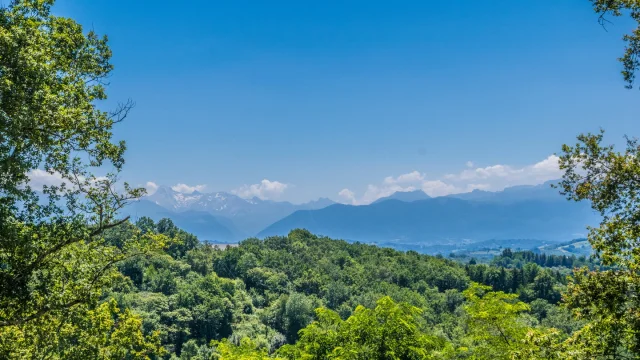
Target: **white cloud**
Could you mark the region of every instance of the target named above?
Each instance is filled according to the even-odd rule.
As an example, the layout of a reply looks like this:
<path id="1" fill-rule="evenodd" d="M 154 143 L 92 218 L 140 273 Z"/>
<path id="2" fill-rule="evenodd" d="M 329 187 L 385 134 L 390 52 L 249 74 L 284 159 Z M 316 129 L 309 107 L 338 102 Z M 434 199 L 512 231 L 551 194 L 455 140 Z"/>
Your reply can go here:
<path id="1" fill-rule="evenodd" d="M 559 157 L 555 155 L 551 155 L 543 160 L 533 165 L 532 168 L 537 171 L 548 173 L 558 174 L 560 172 L 559 165 Z"/>
<path id="2" fill-rule="evenodd" d="M 431 181 L 424 181 L 422 184 L 422 190 L 428 195 L 433 197 L 442 196 L 458 192 L 460 192 L 454 185 L 448 184 L 440 180 L 435 180 Z"/>
<path id="3" fill-rule="evenodd" d="M 459 179 L 464 180 L 481 179 L 485 179 L 491 177 L 503 177 L 523 170 L 511 170 L 508 166 L 502 165 L 487 166 L 489 167 L 471 169 L 462 171 L 458 176 Z M 450 177 L 452 179 L 456 179 L 455 175 Z"/>
<path id="4" fill-rule="evenodd" d="M 352 204 L 356 204 L 356 202 L 355 193 L 352 191 L 346 188 L 344 189 L 342 189 L 338 194 L 339 196 L 345 200 L 346 200 L 347 203 Z"/>
<path id="5" fill-rule="evenodd" d="M 183 183 L 179 183 L 171 187 L 171 189 L 177 192 L 185 194 L 190 194 L 194 192 L 195 191 L 203 191 L 206 187 L 207 186 L 203 184 L 191 186 Z"/>
<path id="6" fill-rule="evenodd" d="M 545 159 L 532 165 L 519 168 L 515 168 L 507 165 L 495 165 L 479 168 L 471 169 L 467 169 L 456 175 L 450 174 L 444 177 L 450 181 L 459 182 L 464 182 L 481 180 L 489 190 L 501 190 L 505 187 L 517 185 L 533 185 L 540 184 L 546 181 L 557 179 L 561 177 L 562 173 L 558 165 L 559 158 L 555 155 L 550 155 Z"/>
<path id="7" fill-rule="evenodd" d="M 68 178 L 64 178 L 60 173 L 56 172 L 49 172 L 45 170 L 39 169 L 33 169 L 28 172 L 27 176 L 29 179 L 29 184 L 31 188 L 37 191 L 42 191 L 44 188 L 44 186 L 50 187 L 51 186 L 58 186 L 64 183 L 69 186 L 76 181 L 71 182 Z M 93 184 L 103 181 L 108 180 L 108 178 L 104 176 L 94 176 L 96 177 L 90 178 L 90 182 Z M 79 176 L 77 180 L 82 182 L 87 179 L 83 176 Z"/>
<path id="8" fill-rule="evenodd" d="M 145 184 L 144 188 L 146 189 L 147 193 L 147 195 L 153 195 L 157 190 L 159 186 L 154 182 L 150 181 L 149 181 Z"/>
<path id="9" fill-rule="evenodd" d="M 368 204 L 380 198 L 388 196 L 396 192 L 401 192 L 412 191 L 420 189 L 426 184 L 429 191 L 437 192 L 441 192 L 439 184 L 432 184 L 426 180 L 426 175 L 417 171 L 413 171 L 408 173 L 400 175 L 396 177 L 391 176 L 385 177 L 380 185 L 369 184 L 365 192 L 362 197 L 358 198 L 355 193 L 348 189 L 343 189 L 338 195 L 345 199 L 350 203 L 355 205 Z"/>
<path id="10" fill-rule="evenodd" d="M 263 200 L 268 200 L 277 199 L 289 186 L 288 184 L 282 183 L 278 181 L 271 181 L 267 179 L 263 179 L 260 183 L 256 184 L 248 185 L 244 185 L 237 189 L 230 192 L 243 198 L 248 198 L 257 197 Z"/>
<path id="11" fill-rule="evenodd" d="M 38 191 L 42 191 L 44 186 L 56 186 L 60 185 L 65 181 L 62 177 L 62 175 L 56 172 L 50 173 L 44 170 L 39 169 L 35 169 L 28 172 L 27 175 L 29 178 L 29 184 L 31 188 Z"/>
<path id="12" fill-rule="evenodd" d="M 385 178 L 382 185 L 377 185 L 369 184 L 362 198 L 357 199 L 354 194 L 352 203 L 357 204 L 368 204 L 380 198 L 389 196 L 396 192 L 406 192 L 418 190 L 422 190 L 430 196 L 440 196 L 447 195 L 452 193 L 459 192 L 457 188 L 440 180 L 426 180 L 424 175 L 416 176 L 417 172 L 399 175 L 396 180 L 405 178 L 404 183 L 402 180 L 390 183 L 386 181 L 389 177 Z"/>
<path id="13" fill-rule="evenodd" d="M 406 174 L 399 175 L 398 177 L 394 178 L 390 176 L 384 179 L 384 184 L 410 184 L 419 182 L 425 179 L 425 175 L 417 171 L 413 171 Z"/>
<path id="14" fill-rule="evenodd" d="M 369 184 L 362 198 L 356 200 L 353 204 L 368 204 L 380 198 L 388 196 L 398 191 L 411 191 L 416 189 L 412 186 L 403 187 L 395 184 L 390 186 L 385 185 L 379 186 Z"/>
<path id="15" fill-rule="evenodd" d="M 469 161 L 465 164 L 466 168 L 459 173 L 445 175 L 440 178 L 427 178 L 426 174 L 414 171 L 394 177 L 389 175 L 379 184 L 369 184 L 361 198 L 349 189 L 344 189 L 337 194 L 352 204 L 368 204 L 382 197 L 386 197 L 398 191 L 411 191 L 419 189 L 433 197 L 472 191 L 476 189 L 490 191 L 500 191 L 509 186 L 522 185 L 538 185 L 550 180 L 559 179 L 562 175 L 558 163 L 559 158 L 553 154 L 543 160 L 532 165 L 521 167 L 516 167 L 500 164 L 474 168 L 474 163 Z"/>

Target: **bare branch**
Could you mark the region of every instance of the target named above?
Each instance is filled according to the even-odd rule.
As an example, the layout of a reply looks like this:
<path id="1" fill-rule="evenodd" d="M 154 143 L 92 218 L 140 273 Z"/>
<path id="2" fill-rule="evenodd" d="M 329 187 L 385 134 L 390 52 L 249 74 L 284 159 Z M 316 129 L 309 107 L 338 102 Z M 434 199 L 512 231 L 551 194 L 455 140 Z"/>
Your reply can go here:
<path id="1" fill-rule="evenodd" d="M 134 102 L 130 99 L 129 99 L 124 103 L 120 103 L 114 111 L 109 114 L 110 119 L 115 123 L 119 123 L 125 120 L 128 115 L 129 111 L 135 107 L 135 102 Z"/>

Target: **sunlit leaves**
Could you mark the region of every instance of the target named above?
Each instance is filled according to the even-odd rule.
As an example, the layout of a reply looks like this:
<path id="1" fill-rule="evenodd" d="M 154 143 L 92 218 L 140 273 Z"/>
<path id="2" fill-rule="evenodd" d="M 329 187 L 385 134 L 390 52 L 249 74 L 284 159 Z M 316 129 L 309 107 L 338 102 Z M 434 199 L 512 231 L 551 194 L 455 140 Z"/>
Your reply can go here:
<path id="1" fill-rule="evenodd" d="M 569 198 L 578 201 L 585 200 L 591 202 L 593 209 L 601 213 L 603 217 L 599 227 L 590 229 L 588 239 L 604 265 L 612 267 L 604 271 L 589 271 L 585 269 L 577 271 L 565 295 L 565 301 L 578 317 L 588 322 L 586 326 L 574 334 L 568 342 L 573 351 L 582 351 L 589 358 L 626 357 L 640 352 L 640 301 L 638 294 L 640 283 L 640 185 L 640 143 L 635 139 L 628 139 L 624 152 L 616 152 L 612 146 L 602 146 L 603 132 L 597 134 L 585 134 L 578 136 L 578 143 L 573 146 L 564 145 L 559 167 L 565 171 L 560 187 Z M 638 10 L 636 1 L 609 1 L 614 13 L 625 10 L 619 6 L 635 6 L 635 17 Z"/>
<path id="2" fill-rule="evenodd" d="M 165 352 L 161 346 L 157 333 L 146 336 L 141 331 L 142 319 L 127 310 L 121 311 L 113 300 L 101 304 L 94 309 L 90 310 L 81 305 L 68 310 L 63 316 L 53 316 L 49 313 L 21 326 L 10 326 L 0 328 L 0 357 L 10 359 L 26 359 L 41 358 L 64 359 L 150 359 Z"/>
<path id="3" fill-rule="evenodd" d="M 103 292 L 123 277 L 113 266 L 121 261 L 160 249 L 166 245 L 166 236 L 133 232 L 115 244 L 104 237 L 105 231 L 126 225 L 127 219 L 118 218 L 118 211 L 131 199 L 141 196 L 143 191 L 118 182 L 117 176 L 124 162 L 125 143 L 112 141 L 113 126 L 127 116 L 133 103 L 126 103 L 109 113 L 99 109 L 95 101 L 106 99 L 105 79 L 113 68 L 110 63 L 111 53 L 106 38 L 91 32 L 85 33 L 80 25 L 72 19 L 51 15 L 52 0 L 17 0 L 0 8 L 0 342 L 4 344 L 23 344 L 17 357 L 40 358 L 143 358 L 154 350 L 138 350 L 145 340 L 135 331 L 140 331 L 140 322 L 126 311 L 117 316 L 119 323 L 91 323 L 104 307 L 95 308 Z M 66 342 L 65 330 L 70 324 L 114 331 L 100 332 L 85 331 L 87 338 Z M 36 192 L 29 178 L 36 173 L 56 180 Z M 85 356 L 73 352 L 96 340 L 95 352 Z M 113 172 L 99 176 L 94 172 L 107 168 Z M 116 349 L 129 352 L 116 354 Z M 138 343 L 127 350 L 132 341 Z"/>
<path id="4" fill-rule="evenodd" d="M 445 340 L 429 333 L 421 319 L 420 314 L 422 310 L 404 303 L 395 303 L 388 297 L 384 297 L 377 302 L 375 309 L 368 309 L 359 305 L 347 320 L 342 320 L 337 313 L 327 309 L 317 309 L 318 320 L 301 331 L 299 341 L 293 346 L 286 346 L 278 352 L 281 356 L 293 359 L 413 359 L 431 359 L 440 358 L 446 353 L 450 353 L 454 350 L 447 344 Z"/>

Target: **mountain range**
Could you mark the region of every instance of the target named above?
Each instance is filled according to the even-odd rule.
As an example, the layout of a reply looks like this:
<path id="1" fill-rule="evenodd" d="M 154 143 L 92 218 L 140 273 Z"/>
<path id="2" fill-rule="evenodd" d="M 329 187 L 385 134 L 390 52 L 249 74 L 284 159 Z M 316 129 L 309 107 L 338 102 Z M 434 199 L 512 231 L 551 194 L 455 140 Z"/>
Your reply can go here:
<path id="1" fill-rule="evenodd" d="M 253 236 L 264 237 L 274 235 L 285 235 L 294 228 L 305 228 L 314 233 L 342 239 L 372 243 L 433 244 L 447 244 L 483 241 L 494 239 L 536 239 L 552 241 L 565 241 L 585 235 L 587 225 L 596 225 L 599 218 L 586 203 L 568 202 L 549 182 L 538 186 L 515 186 L 496 192 L 477 190 L 471 192 L 432 198 L 420 190 L 395 193 L 377 200 L 371 204 L 358 206 L 339 204 L 325 198 L 303 204 L 265 200 L 257 198 L 245 199 L 226 192 L 183 194 L 165 186 L 160 186 L 154 194 L 147 196 L 127 207 L 124 212 L 135 220 L 145 215 L 155 220 L 167 217 L 173 220 L 176 225 L 196 235 L 203 240 L 234 242 Z"/>
<path id="2" fill-rule="evenodd" d="M 598 224 L 599 217 L 588 204 L 567 201 L 549 182 L 538 186 L 518 186 L 495 192 L 477 190 L 469 193 L 430 198 L 417 192 L 393 195 L 365 206 L 353 206 L 337 204 L 321 209 L 298 211 L 276 222 L 259 233 L 258 237 L 286 234 L 292 228 L 304 228 L 314 233 L 354 241 L 368 242 L 437 244 L 482 241 L 492 239 L 536 239 L 554 241 L 564 241 L 583 236 L 586 232 L 586 226 Z M 399 199 L 423 198 L 415 201 L 401 201 Z"/>
<path id="3" fill-rule="evenodd" d="M 167 186 L 160 186 L 156 192 L 137 201 L 124 209 L 123 213 L 135 219 L 146 216 L 156 220 L 166 217 L 171 219 L 180 227 L 196 235 L 204 240 L 211 240 L 235 242 L 254 235 L 269 225 L 299 210 L 311 210 L 325 207 L 336 203 L 329 199 L 324 198 L 298 205 L 287 202 L 264 200 L 257 198 L 245 199 L 233 194 L 225 192 L 203 193 L 196 191 L 189 194 L 180 193 Z"/>

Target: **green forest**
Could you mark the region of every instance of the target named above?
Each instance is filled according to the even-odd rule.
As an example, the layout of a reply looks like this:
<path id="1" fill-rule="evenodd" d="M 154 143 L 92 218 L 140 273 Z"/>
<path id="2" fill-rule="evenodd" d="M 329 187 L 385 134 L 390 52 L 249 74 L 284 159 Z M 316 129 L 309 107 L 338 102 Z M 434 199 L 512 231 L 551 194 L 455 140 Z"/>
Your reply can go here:
<path id="1" fill-rule="evenodd" d="M 163 348 L 188 359 L 206 359 L 221 351 L 223 358 L 251 354 L 256 357 L 305 358 L 444 358 L 490 356 L 503 356 L 522 349 L 527 334 L 565 339 L 581 327 L 582 321 L 572 318 L 569 309 L 557 306 L 562 292 L 566 290 L 568 267 L 544 268 L 530 261 L 522 267 L 505 267 L 463 264 L 442 258 L 317 237 L 304 230 L 294 230 L 287 236 L 245 240 L 237 247 L 218 249 L 206 244 L 199 244 L 196 239 L 174 227 L 168 219 L 155 224 L 144 217 L 136 224 L 109 231 L 108 239 L 128 238 L 136 231 L 156 232 L 169 238 L 172 244 L 167 252 L 123 262 L 118 267 L 128 282 L 107 296 L 141 316 L 145 333 L 158 333 Z M 488 308 L 501 318 L 482 318 Z M 505 251 L 505 258 L 519 256 Z M 508 335 L 506 339 L 498 338 L 501 331 Z"/>
<path id="2" fill-rule="evenodd" d="M 238 246 L 215 247 L 176 227 L 170 220 L 132 219 L 119 216 L 122 207 L 144 195 L 144 190 L 121 181 L 120 172 L 125 164 L 126 143 L 113 139 L 113 128 L 129 116 L 134 103 L 128 101 L 107 112 L 96 104 L 107 99 L 108 76 L 113 69 L 107 37 L 85 30 L 75 20 L 51 14 L 52 0 L 18 0 L 0 9 L 0 359 L 540 359 L 640 359 L 640 143 L 630 136 L 622 150 L 603 144 L 604 132 L 581 134 L 574 145 L 563 145 L 559 154 L 563 177 L 556 190 L 569 201 L 587 201 L 602 217 L 601 225 L 588 229 L 588 240 L 595 251 L 594 258 L 558 256 L 506 249 L 488 264 L 390 249 L 316 236 L 301 228 L 285 236 L 243 240 Z M 640 23 L 640 1 L 631 0 L 591 0 L 596 17 L 628 16 Z M 640 27 L 625 36 L 626 46 L 621 58 L 623 79 L 633 88 L 635 71 L 640 67 Z M 46 186 L 41 194 L 30 186 L 28 173 L 37 170 L 59 175 L 61 184 Z"/>

